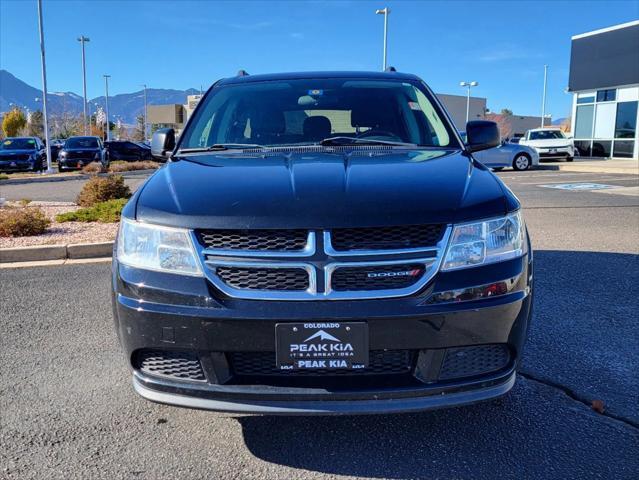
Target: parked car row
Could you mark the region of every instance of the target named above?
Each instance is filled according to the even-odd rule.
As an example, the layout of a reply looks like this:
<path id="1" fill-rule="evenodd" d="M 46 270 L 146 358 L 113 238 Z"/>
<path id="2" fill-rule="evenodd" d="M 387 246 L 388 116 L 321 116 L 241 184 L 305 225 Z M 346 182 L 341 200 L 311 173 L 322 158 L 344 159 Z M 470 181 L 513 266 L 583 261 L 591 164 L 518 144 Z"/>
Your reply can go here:
<path id="1" fill-rule="evenodd" d="M 110 161 L 131 161 L 152 160 L 151 149 L 147 144 L 128 141 L 114 141 L 102 142 L 101 138 L 96 136 L 74 136 L 65 140 L 55 139 L 51 140 L 51 157 L 58 162 L 58 168 L 60 172 L 75 169 L 79 169 L 92 162 L 98 162 L 107 167 Z M 46 156 L 47 152 L 43 141 L 37 137 L 13 137 L 3 140 L 0 146 L 0 171 L 7 172 L 30 171 L 36 172 L 45 170 L 47 166 Z"/>
<path id="2" fill-rule="evenodd" d="M 556 128 L 540 128 L 527 131 L 524 136 L 502 141 L 500 145 L 491 149 L 480 151 L 475 154 L 476 159 L 494 170 L 499 170 L 510 167 L 519 171 L 526 170 L 538 166 L 541 159 L 557 160 L 562 159 L 569 162 L 573 161 L 575 153 L 573 140 L 565 136 L 563 132 Z M 465 132 L 460 133 L 465 142 Z"/>

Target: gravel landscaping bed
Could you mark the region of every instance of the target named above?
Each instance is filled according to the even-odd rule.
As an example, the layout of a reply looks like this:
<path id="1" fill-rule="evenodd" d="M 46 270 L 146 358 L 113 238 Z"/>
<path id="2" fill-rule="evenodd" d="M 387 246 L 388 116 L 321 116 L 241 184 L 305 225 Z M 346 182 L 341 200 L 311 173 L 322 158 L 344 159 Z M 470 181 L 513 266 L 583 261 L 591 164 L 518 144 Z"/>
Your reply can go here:
<path id="1" fill-rule="evenodd" d="M 47 202 L 33 201 L 28 206 L 39 207 L 51 221 L 51 225 L 44 234 L 35 236 L 15 237 L 0 237 L 0 248 L 21 247 L 27 246 L 42 245 L 103 242 L 115 240 L 119 223 L 99 223 L 69 222 L 61 223 L 55 222 L 55 215 L 77 210 L 81 207 L 71 202 Z M 7 202 L 7 205 L 22 208 L 20 202 Z"/>

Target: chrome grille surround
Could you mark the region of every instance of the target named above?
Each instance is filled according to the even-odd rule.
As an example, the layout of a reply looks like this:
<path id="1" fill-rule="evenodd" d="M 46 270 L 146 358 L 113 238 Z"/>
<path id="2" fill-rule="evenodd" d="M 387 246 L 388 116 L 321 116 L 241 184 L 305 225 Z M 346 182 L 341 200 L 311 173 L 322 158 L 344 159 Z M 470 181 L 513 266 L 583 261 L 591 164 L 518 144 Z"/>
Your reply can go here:
<path id="1" fill-rule="evenodd" d="M 309 230 L 306 247 L 300 250 L 292 251 L 220 250 L 206 248 L 199 242 L 195 231 L 190 232 L 207 279 L 220 291 L 228 297 L 251 300 L 292 300 L 301 301 L 324 300 L 349 300 L 372 299 L 401 297 L 415 294 L 427 285 L 440 269 L 452 229 L 452 225 L 446 225 L 443 235 L 437 244 L 431 247 L 382 250 L 365 250 L 335 251 L 331 246 L 331 230 Z M 403 266 L 407 264 L 420 264 L 423 268 L 423 272 L 415 282 L 403 288 L 346 291 L 333 289 L 331 279 L 334 272 L 341 268 Z M 247 288 L 235 288 L 224 281 L 216 272 L 219 267 L 255 269 L 304 269 L 308 275 L 308 288 L 304 290 L 262 290 Z M 317 243 L 318 235 L 322 243 Z"/>

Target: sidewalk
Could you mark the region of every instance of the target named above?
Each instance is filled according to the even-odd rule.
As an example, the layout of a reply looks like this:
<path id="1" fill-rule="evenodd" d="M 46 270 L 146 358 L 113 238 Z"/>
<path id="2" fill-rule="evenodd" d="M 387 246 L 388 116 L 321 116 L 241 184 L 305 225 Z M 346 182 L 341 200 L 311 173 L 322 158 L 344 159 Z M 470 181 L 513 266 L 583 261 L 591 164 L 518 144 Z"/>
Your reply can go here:
<path id="1" fill-rule="evenodd" d="M 639 159 L 596 159 L 584 157 L 576 157 L 574 162 L 557 161 L 553 162 L 544 161 L 540 163 L 537 169 L 544 170 L 558 170 L 572 172 L 601 173 L 628 174 L 639 175 Z"/>

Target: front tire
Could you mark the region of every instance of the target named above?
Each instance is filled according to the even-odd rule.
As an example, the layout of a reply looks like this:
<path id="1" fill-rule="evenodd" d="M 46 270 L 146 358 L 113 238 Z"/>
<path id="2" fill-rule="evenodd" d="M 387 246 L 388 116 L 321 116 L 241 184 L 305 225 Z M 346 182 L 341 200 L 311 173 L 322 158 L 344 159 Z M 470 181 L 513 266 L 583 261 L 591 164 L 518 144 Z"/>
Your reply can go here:
<path id="1" fill-rule="evenodd" d="M 531 165 L 531 160 L 529 156 L 525 154 L 518 154 L 514 159 L 512 165 L 514 170 L 519 171 L 524 171 L 530 169 Z"/>
<path id="2" fill-rule="evenodd" d="M 574 161 L 574 157 L 570 156 L 569 156 L 567 157 L 566 158 L 566 162 L 572 162 Z"/>

